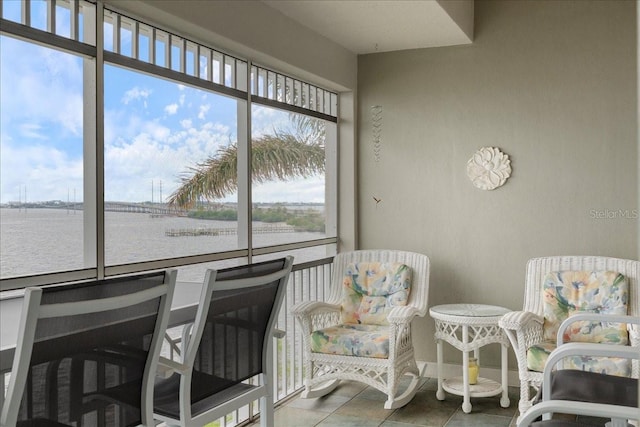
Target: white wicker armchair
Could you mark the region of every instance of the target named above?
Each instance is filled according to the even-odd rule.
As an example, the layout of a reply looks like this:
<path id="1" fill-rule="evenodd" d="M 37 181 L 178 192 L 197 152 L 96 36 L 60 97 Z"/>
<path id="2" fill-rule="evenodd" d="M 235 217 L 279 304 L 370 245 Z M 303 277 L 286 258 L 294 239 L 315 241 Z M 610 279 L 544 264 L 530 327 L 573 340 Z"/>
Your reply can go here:
<path id="1" fill-rule="evenodd" d="M 626 277 L 628 281 L 627 315 L 640 316 L 640 295 L 638 291 L 638 286 L 640 275 L 640 261 L 606 257 L 588 256 L 557 256 L 530 259 L 527 264 L 523 310 L 508 313 L 500 320 L 499 325 L 503 328 L 511 343 L 516 355 L 520 382 L 520 392 L 519 411 L 521 416 L 532 406 L 533 400 L 543 380 L 543 373 L 534 371 L 528 369 L 527 352 L 530 347 L 543 341 L 544 310 L 543 291 L 544 279 L 549 272 L 560 271 L 602 271 L 606 270 L 618 272 Z M 636 326 L 629 329 L 629 343 L 633 346 L 640 346 L 640 331 Z M 638 364 L 635 360 L 632 365 L 632 376 L 638 378 Z M 531 387 L 536 391 L 531 395 Z"/>
<path id="2" fill-rule="evenodd" d="M 388 410 L 406 405 L 415 395 L 421 374 L 415 360 L 411 330 L 411 320 L 417 316 L 424 316 L 427 311 L 430 263 L 426 255 L 408 252 L 389 250 L 362 250 L 336 254 L 333 264 L 330 295 L 327 302 L 311 301 L 302 302 L 292 308 L 292 313 L 301 325 L 305 355 L 305 389 L 302 394 L 302 398 L 311 398 L 325 395 L 335 389 L 340 380 L 352 380 L 361 382 L 379 390 L 388 396 L 384 406 Z M 382 333 L 388 336 L 388 358 L 321 353 L 312 351 L 312 332 L 341 324 L 343 305 L 343 281 L 347 268 L 355 263 L 401 263 L 410 267 L 412 279 L 407 305 L 392 307 L 387 316 L 388 326 L 383 327 Z M 397 395 L 399 380 L 405 374 L 413 377 L 408 386 L 401 394 Z"/>

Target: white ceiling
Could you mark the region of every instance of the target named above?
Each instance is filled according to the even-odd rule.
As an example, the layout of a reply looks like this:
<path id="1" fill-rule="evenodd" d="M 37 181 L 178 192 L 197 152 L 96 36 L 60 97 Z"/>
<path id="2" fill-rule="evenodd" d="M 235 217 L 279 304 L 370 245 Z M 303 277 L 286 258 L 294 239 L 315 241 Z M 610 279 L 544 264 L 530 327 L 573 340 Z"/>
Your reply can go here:
<path id="1" fill-rule="evenodd" d="M 473 0 L 448 0 L 439 2 L 435 0 L 263 0 L 263 2 L 292 19 L 357 54 L 366 54 L 370 53 L 471 43 L 473 22 Z M 460 25 L 449 15 L 456 15 L 457 21 L 467 21 L 466 29 L 464 22 Z M 464 16 L 460 19 L 460 10 Z M 470 23 L 468 18 L 470 7 Z"/>

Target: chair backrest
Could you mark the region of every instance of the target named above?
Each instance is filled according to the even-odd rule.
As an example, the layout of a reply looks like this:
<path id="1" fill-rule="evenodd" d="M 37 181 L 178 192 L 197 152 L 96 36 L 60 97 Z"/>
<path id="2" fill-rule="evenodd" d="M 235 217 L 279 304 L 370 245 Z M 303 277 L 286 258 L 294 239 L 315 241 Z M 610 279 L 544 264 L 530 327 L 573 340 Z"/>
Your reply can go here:
<path id="1" fill-rule="evenodd" d="M 628 280 L 623 274 L 613 271 L 562 270 L 549 272 L 545 278 L 543 286 L 544 323 L 543 330 L 543 336 L 545 340 L 555 342 L 559 326 L 568 317 L 581 312 L 585 312 L 616 315 L 626 315 L 628 311 Z M 575 322 L 566 332 L 565 341 L 578 341 L 603 343 L 628 344 L 626 324 L 615 324 L 587 322 Z"/>
<path id="2" fill-rule="evenodd" d="M 19 421 L 39 420 L 72 425 L 97 425 L 108 419 L 110 425 L 153 425 L 153 381 L 164 334 L 168 320 L 176 277 L 176 271 L 161 272 L 81 283 L 26 289 L 20 324 L 20 329 L 7 396 L 1 419 L 3 426 L 13 426 Z M 131 394 L 139 397 L 138 401 L 125 404 L 108 403 L 88 416 L 72 419 L 75 405 L 82 405 L 82 395 L 88 388 L 95 393 L 124 383 L 133 390 Z M 96 366 L 84 363 L 89 355 L 110 353 L 122 346 L 132 350 L 137 355 L 119 366 Z"/>
<path id="3" fill-rule="evenodd" d="M 359 324 L 388 325 L 387 316 L 394 306 L 406 306 L 411 290 L 411 268 L 403 263 L 357 262 L 348 265 L 343 279 L 342 322 L 349 324 Z"/>
<path id="4" fill-rule="evenodd" d="M 530 259 L 527 264 L 526 271 L 525 290 L 523 310 L 543 316 L 544 312 L 543 289 L 545 278 L 550 271 L 614 271 L 626 276 L 628 283 L 628 295 L 627 314 L 634 316 L 640 316 L 640 295 L 638 288 L 640 277 L 640 261 L 608 257 L 592 256 L 551 256 Z"/>
<path id="5" fill-rule="evenodd" d="M 207 302 L 199 307 L 192 333 L 184 358 L 184 363 L 193 367 L 191 378 L 183 377 L 180 386 L 182 396 L 189 396 L 192 406 L 214 395 L 216 402 L 224 401 L 225 391 L 245 380 L 272 369 L 267 362 L 271 349 L 274 328 L 293 262 L 292 256 L 281 259 L 215 271 L 209 270 L 207 274 L 216 276 L 211 286 L 203 290 L 201 301 Z"/>
<path id="6" fill-rule="evenodd" d="M 411 283 L 409 295 L 406 305 L 417 309 L 420 316 L 425 316 L 427 309 L 429 285 L 430 261 L 426 255 L 417 253 L 395 250 L 357 250 L 353 251 L 342 252 L 336 255 L 333 262 L 330 296 L 328 302 L 335 304 L 341 304 L 343 297 L 343 282 L 350 265 L 361 263 L 403 264 L 409 267 L 411 271 Z"/>

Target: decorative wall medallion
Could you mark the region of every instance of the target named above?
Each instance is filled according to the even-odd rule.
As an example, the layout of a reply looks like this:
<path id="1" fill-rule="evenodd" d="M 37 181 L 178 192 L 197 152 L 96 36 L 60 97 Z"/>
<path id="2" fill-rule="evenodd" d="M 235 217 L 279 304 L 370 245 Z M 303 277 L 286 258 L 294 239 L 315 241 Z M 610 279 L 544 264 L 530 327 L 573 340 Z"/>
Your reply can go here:
<path id="1" fill-rule="evenodd" d="M 467 161 L 467 175 L 475 187 L 484 190 L 492 190 L 504 184 L 511 173 L 510 161 L 507 154 L 502 153 L 497 147 L 482 147 Z"/>

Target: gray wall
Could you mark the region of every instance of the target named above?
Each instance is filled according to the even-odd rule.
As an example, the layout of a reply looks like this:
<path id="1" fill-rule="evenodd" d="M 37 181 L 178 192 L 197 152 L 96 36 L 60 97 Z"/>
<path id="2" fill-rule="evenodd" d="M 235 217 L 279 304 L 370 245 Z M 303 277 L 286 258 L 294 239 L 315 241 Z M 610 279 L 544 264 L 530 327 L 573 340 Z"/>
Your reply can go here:
<path id="1" fill-rule="evenodd" d="M 395 248 L 427 253 L 432 261 L 430 305 L 461 302 L 496 304 L 521 310 L 525 263 L 535 256 L 592 254 L 637 259 L 639 220 L 620 216 L 618 210 L 627 210 L 630 217 L 638 210 L 638 152 L 637 133 L 636 14 L 634 1 L 475 1 L 475 36 L 473 45 L 365 55 L 358 59 L 359 145 L 359 231 L 361 248 Z M 477 190 L 466 177 L 466 162 L 479 147 L 497 146 L 510 156 L 513 174 L 504 186 L 492 191 Z M 433 321 L 429 317 L 418 320 L 418 359 L 434 362 Z M 378 163 L 373 154 L 370 106 L 382 105 L 382 145 Z M 498 366 L 497 347 L 483 364 Z M 446 360 L 459 363 L 460 357 L 448 350 Z M 617 218 L 594 218 L 594 214 L 610 216 L 613 212 Z"/>

